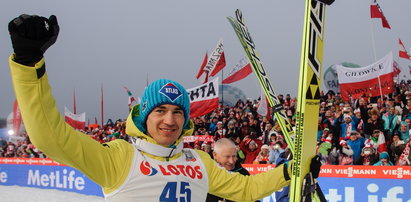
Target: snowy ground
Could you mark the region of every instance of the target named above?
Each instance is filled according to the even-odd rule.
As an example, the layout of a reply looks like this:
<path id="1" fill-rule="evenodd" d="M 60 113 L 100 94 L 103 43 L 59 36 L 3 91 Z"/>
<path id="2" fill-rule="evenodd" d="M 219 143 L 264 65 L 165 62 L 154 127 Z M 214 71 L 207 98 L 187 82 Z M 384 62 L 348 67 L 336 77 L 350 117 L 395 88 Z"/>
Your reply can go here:
<path id="1" fill-rule="evenodd" d="M 91 196 L 70 192 L 55 190 L 34 188 L 17 186 L 0 186 L 0 194 L 2 202 L 102 202 L 105 200 L 101 197 L 95 196 Z"/>

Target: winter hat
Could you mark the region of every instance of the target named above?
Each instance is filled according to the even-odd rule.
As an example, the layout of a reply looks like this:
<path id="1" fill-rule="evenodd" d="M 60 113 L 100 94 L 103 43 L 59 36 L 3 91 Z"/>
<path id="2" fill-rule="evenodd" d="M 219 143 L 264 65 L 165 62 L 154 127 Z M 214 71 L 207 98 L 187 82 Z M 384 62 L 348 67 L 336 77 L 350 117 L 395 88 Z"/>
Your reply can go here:
<path id="1" fill-rule="evenodd" d="M 331 137 L 327 137 L 325 141 L 326 142 L 331 143 L 332 141 Z"/>
<path id="2" fill-rule="evenodd" d="M 261 147 L 261 149 L 265 149 L 269 150 L 269 146 L 265 144 Z"/>
<path id="3" fill-rule="evenodd" d="M 344 114 L 344 119 L 349 118 L 351 119 L 351 116 L 348 114 Z"/>
<path id="4" fill-rule="evenodd" d="M 387 152 L 383 152 L 381 153 L 379 158 L 382 159 L 389 159 L 389 154 Z"/>
<path id="5" fill-rule="evenodd" d="M 360 109 L 358 108 L 354 110 L 354 114 L 359 113 L 361 113 Z"/>
<path id="6" fill-rule="evenodd" d="M 139 116 L 135 119 L 133 119 L 138 129 L 145 133 L 147 132 L 146 123 L 147 118 L 153 109 L 161 105 L 165 104 L 169 104 L 179 106 L 184 112 L 184 117 L 185 119 L 183 127 L 184 129 L 188 125 L 190 116 L 190 102 L 187 91 L 183 86 L 176 82 L 171 80 L 165 79 L 160 79 L 153 82 L 144 90 L 141 100 L 139 110 Z"/>

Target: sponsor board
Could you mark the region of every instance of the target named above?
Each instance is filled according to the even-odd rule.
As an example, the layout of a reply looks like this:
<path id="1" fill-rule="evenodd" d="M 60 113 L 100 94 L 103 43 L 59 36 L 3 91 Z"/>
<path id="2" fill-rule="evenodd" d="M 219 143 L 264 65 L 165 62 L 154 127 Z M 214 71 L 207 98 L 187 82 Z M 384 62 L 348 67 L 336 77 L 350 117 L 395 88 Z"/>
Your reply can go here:
<path id="1" fill-rule="evenodd" d="M 81 194 L 103 196 L 101 187 L 92 181 L 78 170 L 67 166 L 46 165 L 24 164 L 21 163 L 17 164 L 4 164 L 4 158 L 0 165 L 0 185 L 11 186 L 15 185 L 20 186 L 37 188 L 48 189 L 56 189 L 64 191 L 76 192 Z"/>

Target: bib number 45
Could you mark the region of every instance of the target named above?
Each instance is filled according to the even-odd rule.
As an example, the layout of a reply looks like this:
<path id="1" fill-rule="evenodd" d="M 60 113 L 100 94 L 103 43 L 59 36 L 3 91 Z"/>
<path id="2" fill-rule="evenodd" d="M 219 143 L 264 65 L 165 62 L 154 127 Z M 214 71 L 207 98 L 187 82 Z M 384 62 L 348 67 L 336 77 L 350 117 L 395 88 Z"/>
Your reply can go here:
<path id="1" fill-rule="evenodd" d="M 176 182 L 168 182 L 161 193 L 159 201 L 164 202 L 191 202 L 191 193 L 190 184 L 187 182 L 180 182 L 180 185 Z M 177 196 L 177 190 L 179 190 L 179 194 Z"/>

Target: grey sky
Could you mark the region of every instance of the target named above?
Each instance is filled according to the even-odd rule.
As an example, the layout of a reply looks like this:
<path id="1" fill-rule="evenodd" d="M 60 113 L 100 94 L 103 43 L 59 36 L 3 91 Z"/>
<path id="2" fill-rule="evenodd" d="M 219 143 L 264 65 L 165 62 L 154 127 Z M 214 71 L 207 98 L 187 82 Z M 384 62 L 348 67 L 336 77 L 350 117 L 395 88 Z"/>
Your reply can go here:
<path id="1" fill-rule="evenodd" d="M 8 58 L 12 50 L 7 27 L 8 21 L 23 13 L 47 16 L 53 13 L 57 16 L 61 29 L 58 41 L 45 54 L 48 74 L 55 98 L 62 113 L 65 105 L 71 110 L 73 104 L 72 91 L 76 89 L 78 112 L 86 112 L 88 118 L 93 122 L 96 116 L 100 121 L 100 84 L 104 85 L 105 107 L 105 118 L 125 118 L 127 114 L 127 103 L 128 97 L 122 86 L 127 86 L 136 97 L 140 96 L 146 84 L 146 76 L 151 81 L 160 78 L 167 78 L 178 81 L 188 89 L 201 84 L 195 77 L 206 51 L 211 52 L 220 38 L 223 38 L 227 63 L 226 74 L 245 55 L 235 34 L 225 16 L 234 16 L 235 9 L 241 9 L 257 48 L 277 93 L 296 95 L 300 62 L 300 53 L 305 1 L 273 1 L 218 0 L 196 1 L 183 0 L 165 1 L 125 1 L 91 0 L 87 1 L 73 0 L 69 1 L 37 0 L 2 0 L 0 4 L 0 43 L 3 47 L 0 51 L 0 103 L 0 118 L 4 118 L 11 112 L 14 98 L 8 65 Z M 392 29 L 383 29 L 379 19 L 371 19 L 369 10 L 370 0 L 337 0 L 332 6 L 327 8 L 326 18 L 324 56 L 324 69 L 333 64 L 346 61 L 364 66 L 375 62 L 372 34 L 374 34 L 377 60 L 392 50 L 403 71 L 408 73 L 410 62 L 398 58 L 398 36 L 407 47 L 411 47 L 411 0 L 380 0 L 379 3 Z M 247 78 L 232 85 L 243 89 L 248 97 L 257 98 L 261 92 L 256 76 L 251 75 Z"/>

